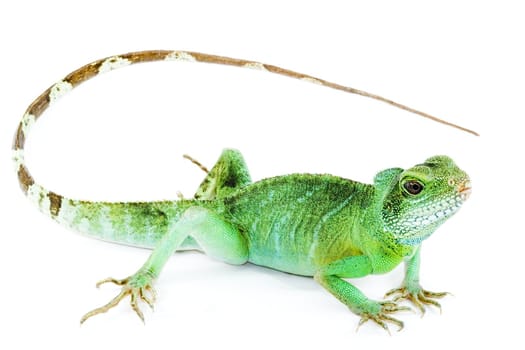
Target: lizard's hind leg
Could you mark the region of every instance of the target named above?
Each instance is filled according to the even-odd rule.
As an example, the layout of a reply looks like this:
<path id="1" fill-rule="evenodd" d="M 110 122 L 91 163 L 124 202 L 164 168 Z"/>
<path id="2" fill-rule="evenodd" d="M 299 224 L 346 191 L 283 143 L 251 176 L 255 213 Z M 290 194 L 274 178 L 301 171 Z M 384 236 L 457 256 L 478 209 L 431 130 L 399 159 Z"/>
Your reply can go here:
<path id="1" fill-rule="evenodd" d="M 224 149 L 220 157 L 211 170 L 209 170 L 202 164 L 191 156 L 184 155 L 184 158 L 187 159 L 197 166 L 207 174 L 194 195 L 194 199 L 207 200 L 212 200 L 216 198 L 226 196 L 234 191 L 243 187 L 251 183 L 249 172 L 243 157 L 239 150 L 231 149 Z M 194 237 L 188 236 L 181 245 L 178 251 L 196 250 L 203 251 L 202 247 L 196 241 Z"/>
<path id="2" fill-rule="evenodd" d="M 155 301 L 156 295 L 153 285 L 154 280 L 158 277 L 167 260 L 188 237 L 192 237 L 205 252 L 205 253 L 213 258 L 232 264 L 240 265 L 247 262 L 249 253 L 246 239 L 235 227 L 211 210 L 196 206 L 187 209 L 176 222 L 169 227 L 166 235 L 161 239 L 148 259 L 136 273 L 124 279 L 120 280 L 109 278 L 99 282 L 97 286 L 110 282 L 122 286 L 121 292 L 115 298 L 105 305 L 89 312 L 81 318 L 81 323 L 95 315 L 106 312 L 117 305 L 120 301 L 130 295 L 130 305 L 143 322 L 144 317 L 137 303 L 141 300 L 152 307 Z"/>
<path id="3" fill-rule="evenodd" d="M 207 172 L 207 175 L 198 188 L 194 196 L 195 199 L 211 200 L 212 199 L 224 197 L 241 188 L 251 183 L 251 178 L 242 154 L 238 150 L 232 149 L 224 149 L 219 159 L 210 171 L 192 158 L 188 156 L 184 156 L 202 169 Z"/>

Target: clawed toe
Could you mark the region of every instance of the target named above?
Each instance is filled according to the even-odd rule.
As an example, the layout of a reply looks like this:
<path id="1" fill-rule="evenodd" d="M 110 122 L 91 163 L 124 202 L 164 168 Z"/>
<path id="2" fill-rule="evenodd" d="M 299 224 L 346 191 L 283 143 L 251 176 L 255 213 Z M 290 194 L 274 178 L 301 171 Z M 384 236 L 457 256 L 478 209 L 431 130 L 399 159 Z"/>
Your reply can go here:
<path id="1" fill-rule="evenodd" d="M 391 334 L 388 324 L 389 323 L 393 324 L 398 327 L 397 332 L 401 331 L 404 327 L 404 323 L 396 318 L 389 316 L 390 314 L 402 311 L 413 311 L 410 307 L 402 306 L 398 306 L 395 302 L 389 301 L 380 302 L 381 307 L 381 311 L 377 314 L 365 313 L 361 315 L 361 319 L 357 327 L 356 331 L 365 323 L 370 320 L 372 321 Z"/>
<path id="2" fill-rule="evenodd" d="M 406 287 L 402 287 L 391 290 L 385 294 L 385 298 L 392 297 L 392 301 L 395 302 L 406 300 L 412 303 L 420 312 L 423 317 L 426 311 L 425 305 L 431 305 L 439 309 L 440 313 L 442 312 L 442 308 L 440 303 L 432 299 L 436 299 L 443 298 L 451 293 L 445 292 L 432 292 L 425 290 L 421 289 L 416 292 L 410 292 Z"/>
<path id="3" fill-rule="evenodd" d="M 115 284 L 119 286 L 123 286 L 124 284 L 128 283 L 129 278 L 119 280 L 114 278 L 109 277 L 109 278 L 104 279 L 96 283 L 96 287 L 98 288 L 102 285 L 107 283 L 111 283 Z"/>
<path id="4" fill-rule="evenodd" d="M 358 331 L 361 326 L 362 325 L 368 321 L 371 320 L 382 328 L 386 331 L 391 335 L 390 329 L 387 324 L 387 322 L 389 322 L 397 326 L 398 327 L 397 332 L 401 331 L 404 327 L 404 323 L 401 321 L 392 317 L 384 315 L 378 316 L 367 315 L 365 316 L 366 315 L 362 316 L 360 321 L 357 327 L 356 331 Z"/>
<path id="5" fill-rule="evenodd" d="M 122 300 L 128 296 L 130 296 L 130 305 L 142 322 L 145 322 L 143 314 L 139 307 L 139 301 L 141 300 L 147 304 L 153 310 L 157 295 L 155 289 L 148 283 L 141 285 L 136 285 L 136 283 L 131 283 L 131 278 L 120 279 L 108 278 L 100 281 L 96 284 L 97 288 L 106 283 L 112 283 L 123 287 L 120 293 L 108 303 L 85 314 L 80 320 L 80 324 L 82 324 L 88 319 L 94 316 L 108 311 L 118 305 Z"/>

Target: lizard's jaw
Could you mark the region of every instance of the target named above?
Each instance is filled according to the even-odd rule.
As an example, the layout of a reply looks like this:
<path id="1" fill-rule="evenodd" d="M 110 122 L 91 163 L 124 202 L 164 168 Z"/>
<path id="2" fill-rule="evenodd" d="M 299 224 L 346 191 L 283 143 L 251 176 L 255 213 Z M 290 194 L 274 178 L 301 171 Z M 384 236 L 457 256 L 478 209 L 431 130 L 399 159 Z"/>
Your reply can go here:
<path id="1" fill-rule="evenodd" d="M 472 189 L 471 186 L 471 182 L 468 180 L 467 180 L 459 186 L 458 192 L 460 193 L 460 196 L 463 201 L 466 201 L 469 197 L 471 193 Z"/>
<path id="2" fill-rule="evenodd" d="M 390 217 L 387 215 L 383 216 L 389 231 L 393 233 L 400 243 L 408 245 L 415 245 L 420 243 L 434 232 L 436 228 L 456 213 L 468 198 L 471 192 L 471 185 L 469 180 L 466 180 L 457 186 L 455 193 L 435 200 L 422 207 L 410 210 L 408 215 L 401 217 Z"/>

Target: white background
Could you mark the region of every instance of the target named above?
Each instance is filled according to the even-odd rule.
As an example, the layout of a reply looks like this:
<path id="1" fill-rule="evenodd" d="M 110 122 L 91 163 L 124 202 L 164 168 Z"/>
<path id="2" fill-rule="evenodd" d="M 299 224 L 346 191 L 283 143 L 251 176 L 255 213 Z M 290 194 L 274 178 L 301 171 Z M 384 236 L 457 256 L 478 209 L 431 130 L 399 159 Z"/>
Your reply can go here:
<path id="1" fill-rule="evenodd" d="M 92 0 L 87 2 L 29 1 L 5 2 L 0 10 L 1 60 L 0 174 L 1 178 L 0 310 L 0 348 L 227 348 L 231 349 L 298 348 L 413 348 L 442 349 L 446 346 L 496 346 L 518 349 L 523 315 L 523 181 L 522 177 L 523 127 L 523 11 L 511 1 L 441 1 L 429 6 L 419 1 L 350 2 L 268 1 L 118 2 Z M 421 282 L 427 289 L 454 293 L 442 301 L 443 314 L 431 309 L 424 318 L 409 313 L 397 315 L 405 322 L 405 330 L 392 336 L 370 323 L 355 332 L 358 318 L 308 278 L 297 277 L 254 266 L 232 267 L 193 253 L 177 254 L 167 265 L 156 286 L 160 296 L 154 313 L 145 310 L 145 327 L 125 304 L 78 327 L 81 314 L 107 301 L 118 291 L 115 287 L 93 288 L 96 280 L 110 276 L 124 277 L 136 271 L 150 252 L 97 241 L 69 232 L 41 214 L 22 196 L 12 169 L 9 152 L 13 133 L 27 105 L 46 88 L 77 67 L 101 57 L 143 49 L 193 50 L 266 62 L 374 92 L 479 131 L 482 137 L 475 137 L 366 99 L 261 72 L 200 64 L 176 63 L 145 64 L 116 71 L 84 84 L 41 117 L 27 143 L 29 169 L 40 184 L 69 197 L 96 200 L 148 200 L 176 198 L 178 190 L 190 197 L 204 174 L 180 156 L 186 152 L 211 167 L 223 147 L 235 147 L 243 151 L 254 179 L 293 172 L 326 172 L 369 183 L 377 171 L 392 166 L 408 167 L 436 154 L 448 154 L 472 176 L 474 193 L 461 211 L 424 244 Z M 385 291 L 400 284 L 402 268 L 388 274 L 354 281 L 369 297 L 380 298 Z"/>

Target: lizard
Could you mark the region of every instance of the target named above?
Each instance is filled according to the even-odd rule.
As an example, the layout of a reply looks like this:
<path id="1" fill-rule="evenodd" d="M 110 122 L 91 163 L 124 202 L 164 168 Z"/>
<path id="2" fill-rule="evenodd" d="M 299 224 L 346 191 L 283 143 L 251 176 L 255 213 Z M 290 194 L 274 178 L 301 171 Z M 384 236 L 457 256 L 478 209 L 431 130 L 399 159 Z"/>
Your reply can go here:
<path id="1" fill-rule="evenodd" d="M 96 284 L 113 283 L 121 287 L 120 293 L 108 303 L 85 314 L 81 319 L 81 323 L 95 315 L 107 312 L 129 296 L 131 307 L 144 323 L 144 316 L 139 306 L 141 302 L 153 307 L 157 295 L 153 285 L 170 256 L 180 250 L 198 250 L 213 258 L 235 265 L 250 263 L 293 274 L 311 277 L 352 311 L 360 317 L 359 326 L 370 320 L 389 332 L 389 323 L 402 329 L 404 323 L 391 315 L 409 309 L 397 302 L 409 301 L 423 313 L 428 305 L 441 306 L 436 300 L 447 294 L 425 291 L 419 283 L 420 250 L 423 241 L 459 209 L 471 193 L 470 177 L 447 156 L 434 156 L 407 169 L 391 168 L 378 172 L 371 185 L 327 174 L 293 174 L 273 177 L 253 182 L 242 154 L 236 149 L 225 149 L 214 166 L 209 170 L 191 157 L 185 156 L 205 171 L 206 175 L 193 198 L 145 202 L 103 202 L 72 199 L 47 189 L 36 182 L 29 171 L 24 158 L 25 141 L 32 126 L 49 106 L 82 82 L 103 73 L 135 63 L 157 61 L 195 61 L 259 69 L 375 99 L 476 135 L 474 131 L 445 121 L 380 96 L 268 64 L 195 52 L 158 50 L 136 52 L 100 59 L 77 69 L 46 90 L 30 104 L 17 128 L 13 144 L 13 158 L 20 186 L 25 195 L 44 213 L 59 223 L 92 237 L 117 243 L 153 249 L 151 255 L 138 271 L 123 279 L 107 278 Z M 386 293 L 393 299 L 381 301 L 371 300 L 345 279 L 387 273 L 403 262 L 407 266 L 402 286 Z"/>

